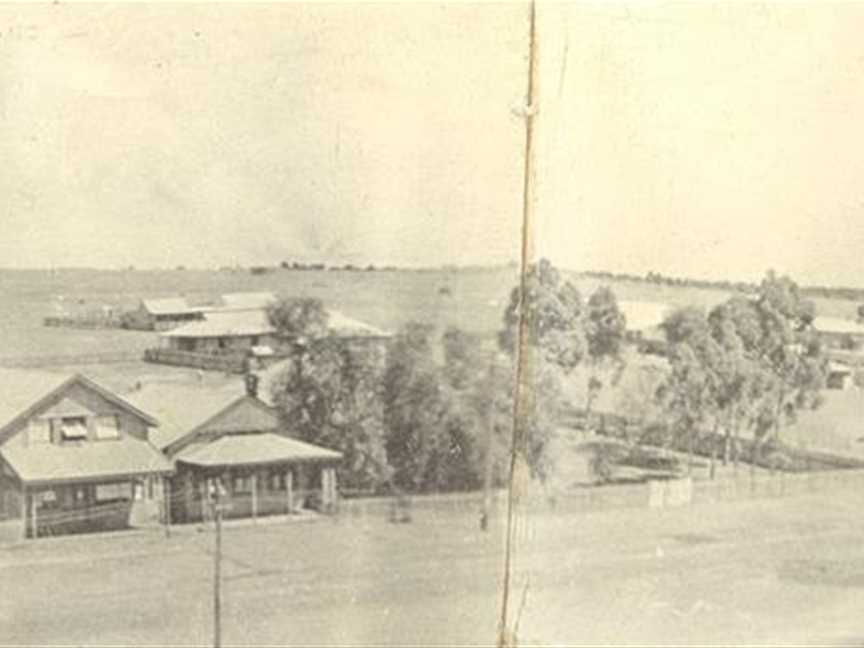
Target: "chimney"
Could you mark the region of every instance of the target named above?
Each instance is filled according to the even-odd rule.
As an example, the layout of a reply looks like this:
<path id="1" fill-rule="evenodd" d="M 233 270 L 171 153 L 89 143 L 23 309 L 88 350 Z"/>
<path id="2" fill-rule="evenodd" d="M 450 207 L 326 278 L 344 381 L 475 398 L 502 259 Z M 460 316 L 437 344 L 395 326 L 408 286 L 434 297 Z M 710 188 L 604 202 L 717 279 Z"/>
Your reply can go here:
<path id="1" fill-rule="evenodd" d="M 257 399 L 258 393 L 259 377 L 254 373 L 250 371 L 245 374 L 245 379 L 246 395 Z"/>

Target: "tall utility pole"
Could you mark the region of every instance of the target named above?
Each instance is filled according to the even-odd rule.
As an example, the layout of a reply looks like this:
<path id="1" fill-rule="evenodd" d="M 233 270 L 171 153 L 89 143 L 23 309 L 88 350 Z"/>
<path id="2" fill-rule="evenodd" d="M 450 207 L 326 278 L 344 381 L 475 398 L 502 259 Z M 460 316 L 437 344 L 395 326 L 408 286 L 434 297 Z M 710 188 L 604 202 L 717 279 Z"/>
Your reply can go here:
<path id="1" fill-rule="evenodd" d="M 221 557 L 221 523 L 222 509 L 219 499 L 219 483 L 214 483 L 212 489 L 212 497 L 215 531 L 214 570 L 213 597 L 213 644 L 214 648 L 221 648 Z"/>
<path id="2" fill-rule="evenodd" d="M 535 196 L 534 165 L 536 100 L 537 86 L 536 0 L 530 0 L 528 44 L 528 73 L 524 112 L 525 126 L 525 149 L 523 175 L 522 231 L 519 324 L 516 353 L 516 373 L 509 489 L 508 494 L 505 549 L 505 560 L 502 587 L 502 598 L 498 645 L 503 648 L 515 645 L 516 640 L 509 626 L 509 604 L 515 528 L 516 501 L 519 495 L 514 487 L 514 478 L 526 460 L 525 427 L 522 420 L 525 415 L 524 409 L 530 398 L 530 391 L 535 387 L 531 384 L 530 367 L 530 349 L 528 345 L 529 324 L 525 306 L 527 290 L 527 269 L 530 262 L 532 217 Z"/>

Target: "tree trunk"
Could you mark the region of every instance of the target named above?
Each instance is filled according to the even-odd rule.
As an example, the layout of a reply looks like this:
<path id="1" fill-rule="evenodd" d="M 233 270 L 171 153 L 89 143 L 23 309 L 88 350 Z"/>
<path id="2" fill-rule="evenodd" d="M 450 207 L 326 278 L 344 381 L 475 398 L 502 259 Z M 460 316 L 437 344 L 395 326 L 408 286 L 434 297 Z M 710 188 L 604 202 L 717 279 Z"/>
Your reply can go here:
<path id="1" fill-rule="evenodd" d="M 735 412 L 734 408 L 730 408 L 726 418 L 726 425 L 724 433 L 723 455 L 722 462 L 724 466 L 728 465 L 731 457 L 732 429 L 735 417 Z"/>
<path id="2" fill-rule="evenodd" d="M 775 416 L 774 427 L 774 440 L 779 442 L 780 440 L 781 420 L 783 411 L 783 403 L 785 399 L 785 390 L 781 389 L 778 398 L 777 408 Z"/>
<path id="3" fill-rule="evenodd" d="M 737 416 L 732 423 L 732 450 L 733 472 L 737 475 L 739 459 L 739 450 L 740 446 L 739 439 L 738 421 Z"/>
<path id="4" fill-rule="evenodd" d="M 595 394 L 592 385 L 594 383 L 595 373 L 592 371 L 588 378 L 585 413 L 585 421 L 586 431 L 592 431 L 591 416 Z"/>
<path id="5" fill-rule="evenodd" d="M 691 425 L 689 430 L 688 441 L 687 466 L 687 474 L 688 476 L 692 475 L 692 470 L 694 451 L 694 446 L 695 428 Z"/>
<path id="6" fill-rule="evenodd" d="M 720 425 L 720 420 L 718 416 L 715 420 L 714 428 L 712 432 L 711 441 L 710 467 L 710 471 L 709 475 L 711 480 L 715 480 L 717 447 L 718 447 L 717 440 L 719 435 L 718 433 Z"/>
<path id="7" fill-rule="evenodd" d="M 589 388 L 589 391 L 586 401 L 585 414 L 585 421 L 586 431 L 592 431 L 591 420 L 591 414 L 593 402 L 593 396 Z"/>
<path id="8" fill-rule="evenodd" d="M 754 437 L 752 441 L 750 453 L 750 473 L 751 491 L 755 489 L 755 470 L 759 448 L 758 439 L 754 432 Z"/>

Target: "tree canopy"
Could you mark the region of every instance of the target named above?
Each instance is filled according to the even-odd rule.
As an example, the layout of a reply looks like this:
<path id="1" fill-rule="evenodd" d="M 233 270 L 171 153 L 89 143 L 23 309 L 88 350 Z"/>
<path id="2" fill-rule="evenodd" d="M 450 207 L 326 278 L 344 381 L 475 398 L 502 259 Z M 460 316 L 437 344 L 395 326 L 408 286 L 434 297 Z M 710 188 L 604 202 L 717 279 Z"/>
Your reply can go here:
<path id="1" fill-rule="evenodd" d="M 500 347 L 513 355 L 519 342 L 519 327 L 523 314 L 528 345 L 542 354 L 544 358 L 567 371 L 574 369 L 582 361 L 587 350 L 584 328 L 581 321 L 583 314 L 583 304 L 581 294 L 573 284 L 562 278 L 560 273 L 546 258 L 528 267 L 524 280 L 524 297 L 522 284 L 513 288 L 503 318 L 504 327 L 499 335 Z"/>
<path id="2" fill-rule="evenodd" d="M 328 314 L 322 301 L 316 298 L 300 297 L 294 298 L 281 299 L 269 307 L 267 311 L 268 319 L 280 337 L 293 339 L 302 338 L 316 338 L 327 335 Z"/>

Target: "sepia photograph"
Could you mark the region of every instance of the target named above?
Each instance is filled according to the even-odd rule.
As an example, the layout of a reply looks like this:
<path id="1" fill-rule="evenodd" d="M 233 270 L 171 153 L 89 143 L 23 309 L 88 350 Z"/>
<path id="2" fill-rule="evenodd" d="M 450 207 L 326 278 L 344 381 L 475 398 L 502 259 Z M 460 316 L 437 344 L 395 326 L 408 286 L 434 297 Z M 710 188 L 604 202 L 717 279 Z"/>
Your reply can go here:
<path id="1" fill-rule="evenodd" d="M 864 646 L 864 45 L 864 2 L 513 1 L 509 2 L 53 2 L 0 4 L 0 647 L 84 646 Z"/>

